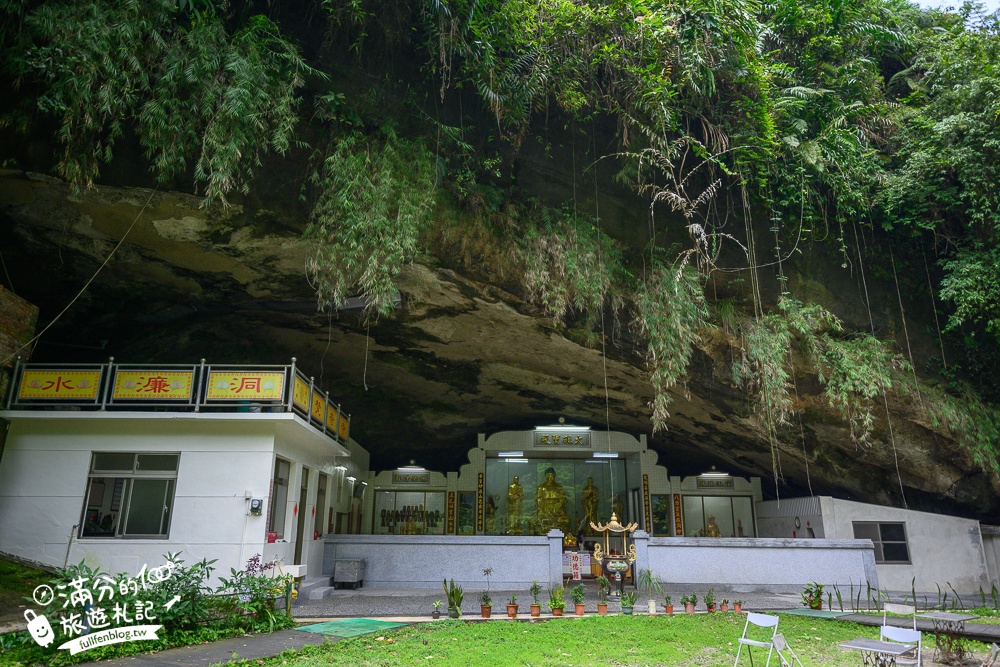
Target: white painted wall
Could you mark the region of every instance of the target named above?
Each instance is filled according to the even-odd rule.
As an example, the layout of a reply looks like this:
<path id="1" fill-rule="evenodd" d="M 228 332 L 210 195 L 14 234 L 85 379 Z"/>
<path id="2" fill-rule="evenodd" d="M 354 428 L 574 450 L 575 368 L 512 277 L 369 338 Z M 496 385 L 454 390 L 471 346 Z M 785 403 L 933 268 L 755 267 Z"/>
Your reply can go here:
<path id="1" fill-rule="evenodd" d="M 979 523 L 974 520 L 843 500 L 822 496 L 820 502 L 824 528 L 827 538 L 852 539 L 854 521 L 905 522 L 911 564 L 877 564 L 878 578 L 883 590 L 907 592 L 913 587 L 919 592 L 936 594 L 938 585 L 942 591 L 948 591 L 950 586 L 960 593 L 978 593 L 979 587 L 989 589 L 987 569 Z"/>
<path id="2" fill-rule="evenodd" d="M 981 530 L 990 586 L 984 586 L 984 589 L 995 586 L 1000 590 L 1000 526 L 991 526 L 981 525 Z"/>
<path id="3" fill-rule="evenodd" d="M 837 585 L 846 590 L 850 584 L 878 586 L 879 575 L 876 571 L 871 542 L 866 540 L 729 538 L 646 537 L 636 531 L 637 569 L 650 568 L 672 587 L 719 585 L 738 592 L 771 591 L 801 592 L 805 585 L 813 581 L 828 585 Z"/>

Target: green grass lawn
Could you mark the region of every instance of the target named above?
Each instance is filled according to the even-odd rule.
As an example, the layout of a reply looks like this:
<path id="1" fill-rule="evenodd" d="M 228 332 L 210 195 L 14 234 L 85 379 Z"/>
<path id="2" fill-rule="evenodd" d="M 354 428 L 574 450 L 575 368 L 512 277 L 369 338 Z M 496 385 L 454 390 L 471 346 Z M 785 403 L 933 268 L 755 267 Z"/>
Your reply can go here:
<path id="1" fill-rule="evenodd" d="M 591 616 L 531 623 L 442 621 L 417 625 L 377 635 L 368 635 L 296 652 L 287 652 L 274 659 L 239 662 L 245 667 L 323 667 L 333 665 L 384 667 L 425 665 L 465 667 L 480 665 L 558 665 L 562 667 L 674 665 L 732 666 L 745 621 L 744 615 L 718 614 L 693 616 Z M 859 653 L 838 648 L 837 643 L 858 637 L 878 638 L 878 629 L 854 624 L 806 617 L 782 615 L 778 628 L 806 667 L 857 667 L 862 661 Z M 977 643 L 974 650 L 982 654 L 984 648 Z"/>
<path id="2" fill-rule="evenodd" d="M 24 597 L 30 597 L 34 588 L 40 584 L 48 582 L 52 577 L 52 573 L 15 561 L 0 558 L 0 618 L 12 615 L 20 616 L 23 612 L 21 606 L 26 604 Z"/>

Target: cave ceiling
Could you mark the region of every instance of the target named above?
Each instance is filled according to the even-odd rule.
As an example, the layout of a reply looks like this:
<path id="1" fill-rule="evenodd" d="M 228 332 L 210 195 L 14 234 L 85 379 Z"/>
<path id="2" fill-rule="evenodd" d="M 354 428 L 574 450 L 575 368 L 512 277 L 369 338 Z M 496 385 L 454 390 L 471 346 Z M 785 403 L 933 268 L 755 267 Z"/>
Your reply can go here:
<path id="1" fill-rule="evenodd" d="M 892 403 L 892 443 L 883 417 L 877 424 L 875 442 L 865 448 L 852 443 L 847 425 L 826 403 L 814 378 L 800 377 L 797 388 L 801 419 L 773 445 L 749 415 L 746 394 L 732 381 L 733 340 L 723 329 L 706 332 L 699 343 L 685 385 L 675 388 L 667 430 L 653 434 L 649 406 L 653 394 L 640 347 L 626 323 L 607 322 L 605 339 L 554 324 L 506 281 L 490 280 L 489 271 L 462 270 L 445 243 L 418 257 L 399 277 L 400 305 L 392 315 L 366 323 L 358 310 L 320 313 L 303 269 L 308 250 L 301 238 L 303 213 L 291 199 L 251 195 L 229 209 L 203 208 L 200 198 L 170 190 L 105 185 L 76 196 L 59 180 L 20 171 L 0 171 L 0 232 L 7 287 L 40 307 L 39 331 L 70 306 L 41 337 L 32 357 L 37 361 L 103 361 L 112 356 L 124 363 L 287 363 L 292 358 L 352 414 L 352 436 L 372 454 L 372 468 L 387 469 L 414 460 L 435 470 L 457 470 L 481 434 L 565 422 L 644 435 L 672 475 L 696 474 L 713 465 L 736 474 L 761 476 L 767 497 L 814 493 L 901 506 L 900 480 L 908 506 L 986 518 L 997 513 L 997 480 L 986 475 L 943 432 L 909 404 Z M 789 266 L 790 284 L 800 298 L 822 303 L 859 328 L 869 325 L 867 310 L 857 295 L 857 276 L 837 274 L 807 249 L 798 269 Z M 874 282 L 869 285 L 873 316 L 883 330 L 891 330 L 896 294 Z M 604 199 L 605 216 L 641 220 L 648 205 L 619 191 Z M 540 166 L 524 180 L 537 187 L 570 188 Z M 124 241 L 80 297 L 73 299 L 128 231 Z M 912 342 L 917 354 L 931 354 L 917 335 Z"/>

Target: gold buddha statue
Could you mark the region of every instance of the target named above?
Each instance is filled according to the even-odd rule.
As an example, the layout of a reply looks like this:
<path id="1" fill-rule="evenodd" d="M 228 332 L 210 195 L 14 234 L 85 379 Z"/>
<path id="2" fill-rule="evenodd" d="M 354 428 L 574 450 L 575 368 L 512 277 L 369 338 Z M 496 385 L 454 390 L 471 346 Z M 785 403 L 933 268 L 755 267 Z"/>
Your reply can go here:
<path id="1" fill-rule="evenodd" d="M 586 484 L 581 493 L 581 499 L 585 515 L 583 521 L 583 528 L 588 530 L 591 523 L 598 524 L 600 523 L 598 511 L 599 505 L 599 491 L 595 485 L 592 477 L 588 477 Z"/>
<path id="2" fill-rule="evenodd" d="M 567 498 L 562 486 L 557 482 L 554 468 L 550 467 L 545 470 L 544 481 L 538 486 L 536 494 L 537 522 L 537 532 L 543 535 L 554 528 L 569 534 L 569 517 L 567 513 Z"/>
<path id="3" fill-rule="evenodd" d="M 523 499 L 524 495 L 522 486 L 519 483 L 519 476 L 514 476 L 512 484 L 509 484 L 507 498 L 508 532 L 512 534 L 520 534 L 522 522 L 521 516 Z"/>

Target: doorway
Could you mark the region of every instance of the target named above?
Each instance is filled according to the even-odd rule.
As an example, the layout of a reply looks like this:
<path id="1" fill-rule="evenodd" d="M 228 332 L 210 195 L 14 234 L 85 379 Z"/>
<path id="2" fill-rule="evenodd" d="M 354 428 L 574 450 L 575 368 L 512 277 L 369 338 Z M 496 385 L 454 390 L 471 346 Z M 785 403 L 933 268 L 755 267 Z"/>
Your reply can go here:
<path id="1" fill-rule="evenodd" d="M 294 556 L 294 564 L 302 564 L 302 553 L 304 541 L 306 508 L 309 473 L 309 469 L 303 466 L 302 471 L 297 520 L 296 537 Z"/>

